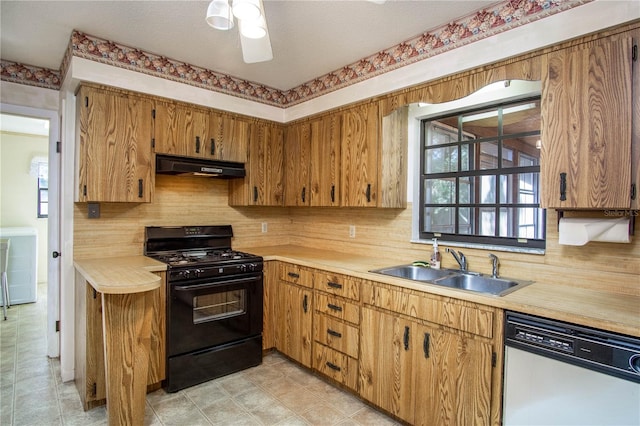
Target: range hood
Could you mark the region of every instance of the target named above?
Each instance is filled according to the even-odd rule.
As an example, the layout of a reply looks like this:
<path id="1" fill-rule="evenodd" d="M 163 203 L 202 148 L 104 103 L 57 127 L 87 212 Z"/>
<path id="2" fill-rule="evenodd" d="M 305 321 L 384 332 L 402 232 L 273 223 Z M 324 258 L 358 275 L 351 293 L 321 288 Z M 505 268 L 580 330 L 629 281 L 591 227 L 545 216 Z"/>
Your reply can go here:
<path id="1" fill-rule="evenodd" d="M 243 163 L 224 161 L 179 157 L 163 155 L 156 155 L 156 174 L 163 174 L 185 176 L 217 177 L 220 178 L 240 178 L 245 177 L 246 173 Z"/>

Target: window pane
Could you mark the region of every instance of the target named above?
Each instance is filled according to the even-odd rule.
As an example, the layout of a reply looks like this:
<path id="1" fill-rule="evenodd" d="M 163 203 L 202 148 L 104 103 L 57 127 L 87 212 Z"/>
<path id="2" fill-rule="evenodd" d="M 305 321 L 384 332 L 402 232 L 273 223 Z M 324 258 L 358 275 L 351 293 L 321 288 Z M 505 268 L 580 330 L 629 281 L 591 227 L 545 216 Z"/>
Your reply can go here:
<path id="1" fill-rule="evenodd" d="M 489 203 L 496 203 L 496 194 L 495 187 L 496 175 L 489 175 L 487 176 L 481 176 L 476 178 L 479 182 L 480 193 L 480 197 L 479 202 L 484 204 Z"/>
<path id="2" fill-rule="evenodd" d="M 480 222 L 480 227 L 478 235 L 489 236 L 495 236 L 495 223 L 496 225 L 495 209 L 483 207 L 484 208 L 479 208 Z"/>
<path id="3" fill-rule="evenodd" d="M 39 190 L 40 194 L 40 202 L 48 202 L 48 189 L 41 189 Z"/>
<path id="4" fill-rule="evenodd" d="M 458 146 L 449 146 L 451 147 L 436 148 L 432 148 L 425 150 L 425 173 L 435 173 L 454 172 L 458 170 Z"/>
<path id="5" fill-rule="evenodd" d="M 450 233 L 455 233 L 455 208 L 449 207 L 425 207 L 424 212 L 424 231 L 427 232 Z"/>
<path id="6" fill-rule="evenodd" d="M 468 207 L 461 207 L 458 212 L 459 226 L 458 234 L 462 234 L 469 235 L 473 234 L 473 226 L 474 222 L 473 213 L 474 210 Z"/>
<path id="7" fill-rule="evenodd" d="M 531 173 L 509 174 L 500 176 L 500 203 L 539 204 L 539 172 L 533 172 Z"/>
<path id="8" fill-rule="evenodd" d="M 498 135 L 498 110 L 494 108 L 485 111 L 462 115 L 462 130 L 464 134 L 469 134 L 473 135 L 475 139 L 490 137 L 494 137 Z"/>
<path id="9" fill-rule="evenodd" d="M 444 179 L 425 179 L 424 184 L 425 204 L 451 204 L 455 203 L 455 178 L 446 178 Z"/>
<path id="10" fill-rule="evenodd" d="M 473 163 L 474 159 L 472 154 L 473 144 L 465 144 L 460 146 L 461 166 L 461 171 L 468 171 L 473 169 Z"/>
<path id="11" fill-rule="evenodd" d="M 477 169 L 480 170 L 494 169 L 498 168 L 498 149 L 499 149 L 497 141 L 491 141 L 489 142 L 484 142 L 479 144 L 479 163 Z"/>
<path id="12" fill-rule="evenodd" d="M 44 217 L 48 216 L 48 203 L 41 203 L 39 206 L 39 212 L 38 216 L 40 217 Z"/>
<path id="13" fill-rule="evenodd" d="M 503 162 L 501 167 L 522 167 L 535 166 L 539 165 L 540 150 L 536 146 L 541 137 L 538 135 L 503 140 Z M 504 152 L 507 149 L 511 150 L 513 154 L 509 160 Z"/>
<path id="14" fill-rule="evenodd" d="M 503 125 L 502 134 L 505 135 L 528 132 L 540 130 L 540 99 L 522 102 L 508 106 L 503 109 Z"/>
<path id="15" fill-rule="evenodd" d="M 542 209 L 536 208 L 501 208 L 501 219 L 500 236 L 514 238 L 539 239 L 543 239 L 543 228 L 544 218 Z"/>
<path id="16" fill-rule="evenodd" d="M 432 122 L 427 127 L 427 132 L 426 145 L 430 146 L 454 143 L 458 141 L 458 132 L 456 124 L 454 123 L 450 126 L 444 123 L 440 122 Z"/>

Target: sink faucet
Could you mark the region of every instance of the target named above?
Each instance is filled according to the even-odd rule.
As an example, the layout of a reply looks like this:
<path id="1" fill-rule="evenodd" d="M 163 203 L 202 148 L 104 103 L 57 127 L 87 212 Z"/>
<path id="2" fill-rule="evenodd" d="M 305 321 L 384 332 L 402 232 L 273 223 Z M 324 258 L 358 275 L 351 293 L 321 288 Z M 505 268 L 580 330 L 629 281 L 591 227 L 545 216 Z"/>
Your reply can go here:
<path id="1" fill-rule="evenodd" d="M 450 248 L 446 248 L 446 253 L 451 253 L 460 267 L 460 270 L 464 272 L 467 271 L 467 263 L 465 255 L 460 251 L 456 252 L 455 250 L 451 250 Z"/>
<path id="2" fill-rule="evenodd" d="M 490 253 L 488 256 L 492 261 L 492 277 L 494 278 L 498 278 L 499 259 L 498 258 L 496 255 Z"/>

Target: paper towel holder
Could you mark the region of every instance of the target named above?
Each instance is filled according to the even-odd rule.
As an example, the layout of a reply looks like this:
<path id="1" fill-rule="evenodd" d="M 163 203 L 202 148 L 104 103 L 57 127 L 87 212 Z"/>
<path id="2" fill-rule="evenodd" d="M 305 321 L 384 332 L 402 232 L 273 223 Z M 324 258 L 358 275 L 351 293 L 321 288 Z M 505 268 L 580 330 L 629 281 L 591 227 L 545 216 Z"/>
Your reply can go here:
<path id="1" fill-rule="evenodd" d="M 636 214 L 631 213 L 630 215 L 629 213 L 630 218 L 629 223 L 629 234 L 630 236 L 634 236 L 635 223 L 635 219 L 638 212 L 639 211 L 632 211 L 630 212 L 635 212 Z M 564 212 L 567 210 L 556 210 L 557 214 L 557 230 L 559 231 L 560 224 L 560 220 L 564 217 Z"/>

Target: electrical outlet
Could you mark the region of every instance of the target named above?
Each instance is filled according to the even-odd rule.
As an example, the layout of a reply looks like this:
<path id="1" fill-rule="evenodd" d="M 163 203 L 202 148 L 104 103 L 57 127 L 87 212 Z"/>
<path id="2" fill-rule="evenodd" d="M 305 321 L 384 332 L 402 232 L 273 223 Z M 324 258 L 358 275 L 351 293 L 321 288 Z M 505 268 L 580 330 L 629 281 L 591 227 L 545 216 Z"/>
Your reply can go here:
<path id="1" fill-rule="evenodd" d="M 349 237 L 351 238 L 355 238 L 356 234 L 356 229 L 355 225 L 350 225 L 349 228 Z"/>
<path id="2" fill-rule="evenodd" d="M 88 218 L 91 219 L 95 219 L 100 218 L 100 204 L 98 203 L 89 203 L 87 204 L 88 208 Z"/>
<path id="3" fill-rule="evenodd" d="M 267 222 L 262 222 L 261 227 L 261 232 L 263 233 L 267 233 L 268 229 L 268 226 Z"/>

